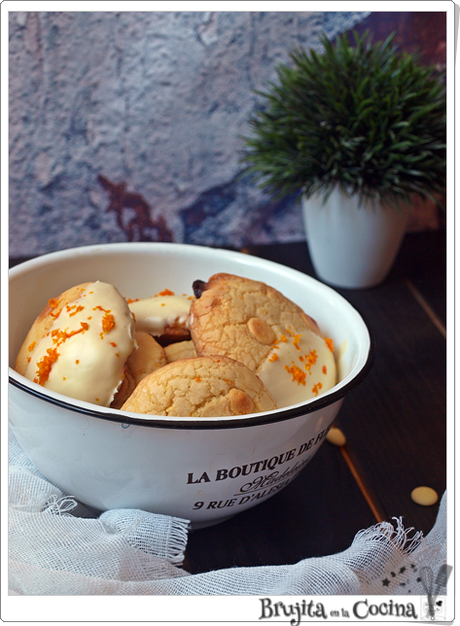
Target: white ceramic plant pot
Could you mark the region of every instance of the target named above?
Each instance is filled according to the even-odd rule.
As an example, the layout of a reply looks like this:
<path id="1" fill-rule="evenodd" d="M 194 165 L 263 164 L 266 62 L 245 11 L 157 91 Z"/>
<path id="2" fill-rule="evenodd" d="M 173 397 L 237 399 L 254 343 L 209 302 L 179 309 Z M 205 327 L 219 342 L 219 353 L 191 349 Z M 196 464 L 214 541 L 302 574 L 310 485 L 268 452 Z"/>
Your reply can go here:
<path id="1" fill-rule="evenodd" d="M 410 210 L 405 207 L 401 209 L 391 206 L 373 204 L 368 201 L 358 206 L 358 196 L 349 197 L 336 187 L 325 202 L 323 196 L 318 194 L 307 199 L 303 196 L 302 203 L 303 215 L 308 245 L 313 266 L 317 275 L 322 281 L 338 287 L 349 288 L 366 288 L 376 286 L 385 279 L 393 264 L 403 239 Z"/>

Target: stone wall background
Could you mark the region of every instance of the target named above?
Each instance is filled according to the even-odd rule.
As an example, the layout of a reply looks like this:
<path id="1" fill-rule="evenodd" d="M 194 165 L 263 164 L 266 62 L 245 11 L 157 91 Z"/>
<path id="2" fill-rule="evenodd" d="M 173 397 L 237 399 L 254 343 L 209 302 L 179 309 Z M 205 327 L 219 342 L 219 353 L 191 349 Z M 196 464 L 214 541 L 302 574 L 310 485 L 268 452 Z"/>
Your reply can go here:
<path id="1" fill-rule="evenodd" d="M 238 248 L 248 244 L 300 241 L 304 236 L 300 210 L 293 197 L 278 202 L 257 188 L 248 177 L 241 177 L 240 152 L 247 119 L 257 100 L 253 92 L 276 78 L 275 65 L 288 60 L 288 53 L 295 45 L 320 49 L 319 36 L 323 31 L 331 38 L 364 22 L 369 14 L 358 12 L 292 13 L 240 12 L 14 12 L 9 14 L 9 135 L 10 149 L 9 180 L 9 236 L 11 257 L 31 256 L 74 246 L 131 240 L 162 240 Z M 109 181 L 103 187 L 101 175 Z"/>

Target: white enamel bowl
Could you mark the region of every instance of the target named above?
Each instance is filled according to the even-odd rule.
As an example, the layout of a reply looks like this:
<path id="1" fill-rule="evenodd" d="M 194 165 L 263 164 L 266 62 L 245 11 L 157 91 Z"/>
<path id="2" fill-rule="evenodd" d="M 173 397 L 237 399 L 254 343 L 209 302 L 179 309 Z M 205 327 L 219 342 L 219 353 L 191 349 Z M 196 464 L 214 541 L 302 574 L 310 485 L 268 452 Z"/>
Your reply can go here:
<path id="1" fill-rule="evenodd" d="M 126 298 L 145 298 L 167 287 L 177 293 L 191 293 L 194 279 L 206 280 L 215 272 L 227 272 L 263 281 L 279 290 L 317 320 L 324 335 L 332 338 L 338 355 L 339 382 L 332 390 L 310 401 L 270 412 L 230 418 L 175 418 L 124 412 L 79 401 L 46 390 L 10 369 L 9 418 L 15 436 L 38 469 L 63 491 L 95 509 L 135 508 L 189 519 L 195 528 L 217 523 L 263 501 L 291 482 L 319 448 L 345 397 L 366 375 L 371 364 L 373 349 L 368 329 L 358 312 L 334 290 L 306 275 L 281 265 L 236 252 L 170 243 L 125 243 L 83 247 L 50 254 L 19 265 L 10 270 L 10 334 L 9 357 L 11 366 L 30 326 L 49 299 L 76 284 L 98 280 L 113 283 Z"/>

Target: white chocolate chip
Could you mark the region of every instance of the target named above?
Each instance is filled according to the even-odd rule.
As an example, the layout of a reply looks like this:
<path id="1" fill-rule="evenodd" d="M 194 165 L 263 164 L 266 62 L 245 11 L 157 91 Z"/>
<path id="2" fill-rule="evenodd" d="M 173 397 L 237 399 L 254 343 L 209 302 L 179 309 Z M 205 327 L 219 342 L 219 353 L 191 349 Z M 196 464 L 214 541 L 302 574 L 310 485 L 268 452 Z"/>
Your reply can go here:
<path id="1" fill-rule="evenodd" d="M 250 334 L 260 343 L 265 345 L 269 345 L 273 344 L 276 339 L 275 333 L 269 324 L 264 320 L 260 318 L 253 317 L 247 322 L 247 326 Z"/>
<path id="2" fill-rule="evenodd" d="M 334 445 L 339 446 L 344 446 L 346 443 L 346 438 L 342 430 L 336 427 L 332 427 L 326 436 L 327 441 Z"/>
<path id="3" fill-rule="evenodd" d="M 438 495 L 436 491 L 429 487 L 421 486 L 414 489 L 411 493 L 411 497 L 414 502 L 422 506 L 430 506 L 436 503 L 438 499 Z"/>

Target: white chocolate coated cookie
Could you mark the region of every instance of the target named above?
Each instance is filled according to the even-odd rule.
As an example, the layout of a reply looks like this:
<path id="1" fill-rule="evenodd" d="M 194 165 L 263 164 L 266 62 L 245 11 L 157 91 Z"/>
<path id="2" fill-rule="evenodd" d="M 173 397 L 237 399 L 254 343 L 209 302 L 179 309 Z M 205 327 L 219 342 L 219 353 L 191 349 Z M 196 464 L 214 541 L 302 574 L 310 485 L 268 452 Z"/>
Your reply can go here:
<path id="1" fill-rule="evenodd" d="M 190 339 L 190 335 L 188 327 L 189 314 L 192 298 L 194 297 L 185 295 L 177 295 L 169 289 L 165 289 L 149 298 L 129 301 L 129 306 L 134 316 L 137 332 L 146 332 L 156 337 L 159 342 L 164 346 L 173 342 Z"/>
<path id="2" fill-rule="evenodd" d="M 98 281 L 73 288 L 74 299 L 60 296 L 52 301 L 38 317 L 29 334 L 18 358 L 20 368 L 24 363 L 24 349 L 28 354 L 25 358 L 27 365 L 23 374 L 31 380 L 49 389 L 73 398 L 95 403 L 104 406 L 109 406 L 123 378 L 126 360 L 135 346 L 133 317 L 125 300 L 112 285 Z"/>
<path id="3" fill-rule="evenodd" d="M 64 306 L 68 305 L 78 299 L 84 291 L 91 283 L 83 283 L 66 290 L 57 297 L 50 299 L 33 323 L 23 343 L 17 356 L 14 368 L 19 374 L 24 375 L 31 359 L 31 355 L 36 345 L 50 330 Z"/>

